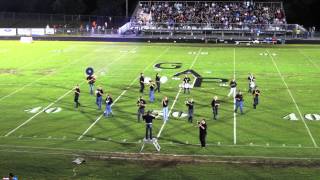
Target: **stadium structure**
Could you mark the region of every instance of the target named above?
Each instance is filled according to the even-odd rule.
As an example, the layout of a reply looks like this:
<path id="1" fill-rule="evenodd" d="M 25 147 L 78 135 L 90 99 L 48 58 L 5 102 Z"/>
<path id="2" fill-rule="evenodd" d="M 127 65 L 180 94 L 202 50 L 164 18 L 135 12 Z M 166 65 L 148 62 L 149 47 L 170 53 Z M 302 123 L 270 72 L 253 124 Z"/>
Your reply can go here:
<path id="1" fill-rule="evenodd" d="M 27 29 L 23 28 L 11 29 L 16 33 L 10 34 L 19 36 L 32 35 L 31 28 L 43 28 L 37 33 L 35 29 L 33 35 L 67 35 L 71 36 L 103 38 L 118 38 L 113 41 L 147 41 L 151 40 L 172 42 L 174 40 L 180 42 L 199 42 L 214 43 L 235 41 L 242 42 L 253 41 L 258 42 L 271 42 L 272 38 L 280 43 L 285 43 L 286 40 L 297 43 L 291 39 L 307 38 L 309 32 L 302 26 L 298 24 L 287 24 L 285 13 L 282 2 L 264 2 L 242 1 L 139 1 L 131 18 L 73 15 L 32 14 L 12 13 L 2 13 L 0 17 L 5 28 L 18 26 L 24 22 L 28 22 Z M 109 26 L 105 27 L 105 22 L 109 22 Z M 49 28 L 43 29 L 48 25 Z M 92 22 L 96 22 L 93 26 Z"/>

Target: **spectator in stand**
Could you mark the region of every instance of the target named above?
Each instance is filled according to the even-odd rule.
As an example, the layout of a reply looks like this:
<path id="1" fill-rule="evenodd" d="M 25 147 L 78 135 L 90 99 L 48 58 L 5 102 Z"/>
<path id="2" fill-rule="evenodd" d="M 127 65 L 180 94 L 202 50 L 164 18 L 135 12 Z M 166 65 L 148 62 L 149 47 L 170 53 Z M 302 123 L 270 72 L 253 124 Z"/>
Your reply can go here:
<path id="1" fill-rule="evenodd" d="M 271 24 L 285 24 L 286 22 L 284 13 L 279 3 L 271 3 L 235 2 L 197 2 L 176 2 L 172 1 L 168 2 L 157 2 L 140 3 L 138 9 L 136 21 L 143 25 L 158 23 L 168 24 L 170 28 L 175 23 L 181 24 L 186 23 L 204 23 L 210 26 L 210 24 L 223 24 L 225 28 L 231 29 L 243 26 L 245 24 L 249 25 L 254 24 L 268 25 Z"/>

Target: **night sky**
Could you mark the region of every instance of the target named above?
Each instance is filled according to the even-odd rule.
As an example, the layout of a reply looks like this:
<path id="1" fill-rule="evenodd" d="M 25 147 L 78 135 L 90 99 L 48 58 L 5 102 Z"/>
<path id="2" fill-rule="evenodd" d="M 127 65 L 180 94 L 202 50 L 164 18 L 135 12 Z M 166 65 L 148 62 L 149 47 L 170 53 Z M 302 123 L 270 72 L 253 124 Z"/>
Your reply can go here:
<path id="1" fill-rule="evenodd" d="M 95 15 L 118 16 L 125 16 L 125 0 L 0 0 L 0 12 L 6 11 L 7 12 L 23 12 L 46 13 L 75 14 L 90 14 Z M 283 0 L 286 12 L 287 19 L 288 23 L 295 23 L 302 24 L 307 27 L 314 26 L 320 27 L 320 19 L 318 18 L 320 5 L 320 0 Z M 129 9 L 131 14 L 137 4 L 138 0 L 129 0 Z M 275 0 L 268 0 L 273 1 Z"/>

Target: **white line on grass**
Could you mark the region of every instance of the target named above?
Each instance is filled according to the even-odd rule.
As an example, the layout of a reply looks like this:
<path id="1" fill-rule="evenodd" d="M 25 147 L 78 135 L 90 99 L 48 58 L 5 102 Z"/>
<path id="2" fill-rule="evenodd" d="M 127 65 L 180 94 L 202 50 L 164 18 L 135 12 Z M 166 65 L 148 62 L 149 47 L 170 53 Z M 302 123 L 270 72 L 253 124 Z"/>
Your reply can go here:
<path id="1" fill-rule="evenodd" d="M 72 92 L 73 92 L 73 89 L 70 90 L 66 93 L 59 97 L 58 99 L 51 103 L 41 111 L 36 114 L 12 130 L 5 135 L 6 137 L 9 136 L 20 128 L 25 125 L 31 121 L 36 117 L 52 106 L 63 98 Z M 109 66 L 113 63 L 117 61 L 123 57 L 125 55 L 122 55 L 112 61 L 107 65 Z M 78 85 L 81 85 L 87 81 L 83 81 Z M 136 46 L 135 49 L 137 48 Z"/>
<path id="2" fill-rule="evenodd" d="M 233 132 L 234 142 L 232 143 L 237 144 L 237 139 L 236 132 L 237 134 L 236 129 L 237 125 L 236 116 L 235 110 L 236 106 L 235 94 L 234 92 L 233 98 L 234 102 L 233 100 L 234 103 L 233 110 L 234 123 Z M 235 69 L 236 65 L 236 51 L 234 47 L 234 54 L 233 52 L 234 58 L 233 57 L 234 61 L 234 73 L 233 78 L 236 79 L 236 67 Z"/>
<path id="3" fill-rule="evenodd" d="M 45 107 L 43 111 L 40 111 L 30 118 L 24 122 L 14 129 L 9 132 L 5 135 L 6 137 L 10 135 L 23 126 L 28 123 L 33 119 L 39 115 L 40 114 L 44 112 L 44 110 L 48 109 L 49 108 L 57 102 L 59 101 L 71 92 L 74 90 L 69 90 L 68 92 L 63 95 L 53 102 L 51 103 L 46 107 Z"/>
<path id="4" fill-rule="evenodd" d="M 98 123 L 103 116 L 103 114 L 101 114 L 85 131 L 79 136 L 77 140 L 81 140 L 95 125 L 97 123 Z M 111 106 L 115 105 L 120 98 L 124 95 L 139 78 L 139 76 L 134 79 L 133 80 L 130 84 L 127 89 L 122 92 L 116 99 Z M 156 57 L 154 61 L 152 61 L 149 65 L 144 68 L 143 72 L 144 72 L 157 61 L 158 61 L 160 57 L 164 55 L 169 49 L 168 47 L 166 50 L 157 57 Z"/>
<path id="5" fill-rule="evenodd" d="M 9 152 L 34 153 L 44 153 L 46 152 L 34 151 L 35 150 L 49 150 L 56 151 L 52 153 L 58 153 L 58 151 L 69 151 L 74 153 L 70 154 L 71 155 L 75 155 L 77 156 L 79 154 L 72 154 L 75 153 L 88 153 L 101 154 L 101 153 L 105 154 L 109 154 L 130 155 L 146 155 L 159 156 L 159 157 L 163 156 L 184 157 L 206 157 L 227 158 L 244 158 L 265 159 L 270 159 L 291 160 L 319 160 L 320 158 L 314 157 L 306 157 L 274 156 L 255 156 L 233 155 L 221 155 L 209 154 L 205 155 L 201 154 L 194 154 L 190 155 L 186 154 L 177 154 L 163 153 L 159 154 L 153 153 L 135 153 L 106 151 L 92 150 L 89 149 L 85 150 L 78 149 L 58 148 L 39 147 L 33 146 L 26 146 L 4 145 L 0 145 L 0 147 L 5 147 L 5 148 L 9 147 L 11 149 L 6 149 L 0 150 L 0 151 Z M 15 150 L 12 148 L 23 149 L 30 149 L 34 150 L 32 151 L 22 150 L 24 151 Z M 270 147 L 267 148 L 270 149 Z M 230 145 L 233 146 L 235 145 Z"/>
<path id="6" fill-rule="evenodd" d="M 95 53 L 90 53 L 88 54 L 84 56 L 83 56 L 75 61 L 73 61 L 65 66 L 62 66 L 64 67 L 58 69 L 55 73 L 51 74 L 48 74 L 31 82 L 27 84 L 26 84 L 20 88 L 2 97 L 0 97 L 0 101 L 1 101 L 12 96 L 13 95 L 21 91 L 27 87 L 33 85 L 34 83 L 39 81 L 47 77 L 49 77 L 56 73 L 57 72 L 61 71 L 67 67 L 68 67 L 78 62 L 83 59 L 92 54 L 93 54 Z M 135 48 L 130 51 L 137 49 L 136 48 L 138 47 L 135 47 Z M 104 48 L 100 48 L 97 50 L 102 49 L 106 49 Z M 44 59 L 44 57 L 40 58 L 38 59 Z M 30 63 L 33 64 L 35 63 Z M 18 68 L 21 69 L 23 68 Z"/>
<path id="7" fill-rule="evenodd" d="M 306 129 L 315 147 L 318 147 L 317 143 L 316 143 L 312 134 L 308 126 L 305 121 L 303 116 L 298 105 L 297 104 L 295 99 L 292 94 L 292 93 L 287 84 L 285 80 L 276 63 L 273 57 L 272 55 L 271 57 L 269 50 L 267 50 L 268 53 L 275 67 L 278 72 L 278 73 L 282 80 L 295 106 Z"/>
<path id="8" fill-rule="evenodd" d="M 301 146 L 301 144 L 297 145 L 284 145 L 286 146 L 280 145 L 273 145 L 249 144 L 240 144 L 242 145 L 236 144 L 238 145 L 230 144 L 215 144 L 210 143 L 206 144 L 209 146 L 226 147 L 251 147 L 268 148 L 266 149 L 275 148 L 288 149 L 292 149 L 296 148 L 297 149 L 319 149 L 319 147 L 309 146 Z M 103 143 L 110 142 L 114 142 L 122 144 L 141 144 L 141 140 L 139 141 L 125 141 L 127 142 L 122 141 L 118 141 L 113 139 L 107 140 L 100 140 L 94 139 L 96 140 L 91 139 L 85 140 L 79 140 L 69 139 L 50 137 L 52 138 L 33 137 L 29 137 L 23 136 L 25 137 L 14 137 L 12 138 L 19 139 L 28 139 L 37 140 L 56 141 L 73 142 L 77 141 L 80 142 L 93 142 L 91 141 L 99 142 L 105 142 Z M 190 146 L 198 146 L 201 144 L 185 143 L 180 143 L 167 142 L 163 143 L 160 143 L 164 145 L 183 146 L 187 145 Z M 0 136 L 0 138 L 7 138 L 4 136 Z M 9 146 L 7 145 L 0 145 L 0 147 L 5 146 Z"/>
<path id="9" fill-rule="evenodd" d="M 298 50 L 300 54 L 304 56 L 309 62 L 319 70 L 320 68 L 318 65 L 318 64 L 315 63 L 310 57 L 305 54 L 306 53 L 301 52 L 301 50 Z"/>
<path id="10" fill-rule="evenodd" d="M 176 96 L 170 109 L 168 113 L 169 117 L 170 116 L 171 112 L 174 107 L 174 106 L 176 103 L 182 90 L 182 88 L 180 88 Z M 198 58 L 202 50 L 202 48 L 200 48 L 192 63 L 189 68 L 189 70 L 192 69 Z M 157 139 L 158 138 L 160 137 L 163 130 L 167 122 L 168 121 L 164 121 L 157 135 Z"/>
<path id="11" fill-rule="evenodd" d="M 50 58 L 56 56 L 53 54 L 49 55 L 51 56 L 42 55 L 37 58 L 38 59 L 34 59 L 29 63 L 25 64 L 22 66 L 16 69 L 23 69 L 27 67 L 38 63 L 38 61 L 42 61 L 44 59 L 48 59 L 50 56 Z M 15 58 L 18 59 L 20 58 Z"/>
<path id="12" fill-rule="evenodd" d="M 86 55 L 81 57 L 81 58 L 76 59 L 78 60 L 73 61 L 70 63 L 58 69 L 55 73 L 51 74 L 48 74 L 41 77 L 27 84 L 26 84 L 20 88 L 0 98 L 0 102 L 1 101 L 12 96 L 13 95 L 21 91 L 27 87 L 30 86 L 35 83 L 43 79 L 51 76 L 57 72 L 61 71 L 72 65 L 89 56 L 93 54 L 94 53 L 90 53 Z"/>

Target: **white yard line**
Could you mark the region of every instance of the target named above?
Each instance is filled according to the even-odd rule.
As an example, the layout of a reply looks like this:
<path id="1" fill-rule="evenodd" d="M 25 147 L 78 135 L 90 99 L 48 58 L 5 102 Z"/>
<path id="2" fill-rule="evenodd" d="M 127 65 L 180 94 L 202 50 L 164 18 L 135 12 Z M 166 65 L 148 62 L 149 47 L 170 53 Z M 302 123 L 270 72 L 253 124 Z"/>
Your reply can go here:
<path id="1" fill-rule="evenodd" d="M 319 147 L 318 146 L 308 126 L 305 121 L 303 116 L 298 105 L 297 104 L 295 99 L 292 94 L 292 93 L 287 84 L 285 80 L 276 63 L 273 57 L 272 55 L 271 57 L 269 50 L 267 50 L 268 53 L 275 67 L 287 90 L 295 106 L 306 129 L 315 147 Z"/>
<path id="2" fill-rule="evenodd" d="M 177 101 L 182 90 L 182 88 L 180 88 L 176 96 L 170 109 L 168 113 L 169 118 L 171 113 L 171 112 L 175 105 Z M 200 48 L 192 63 L 189 68 L 189 70 L 192 69 L 198 58 L 202 50 L 202 48 Z M 167 122 L 168 121 L 164 121 L 157 135 L 157 139 L 158 138 L 160 137 L 163 130 Z"/>
<path id="3" fill-rule="evenodd" d="M 48 59 L 49 57 L 51 58 L 57 55 L 60 55 L 58 54 L 52 54 L 54 53 L 50 54 L 48 57 L 46 53 L 46 55 L 41 55 L 39 56 L 35 59 L 29 60 L 32 62 L 27 63 L 22 66 L 17 68 L 18 69 L 23 69 L 34 64 L 36 64 L 40 61 L 44 59 Z M 20 57 L 20 56 L 14 59 L 20 59 L 24 57 Z M 72 45 L 71 47 L 73 47 Z"/>
<path id="4" fill-rule="evenodd" d="M 233 110 L 234 123 L 233 130 L 233 136 L 234 142 L 232 143 L 237 144 L 237 130 L 236 132 L 237 123 L 236 118 L 237 114 L 235 112 L 236 105 L 235 94 L 233 96 L 234 103 Z M 235 69 L 236 65 L 236 51 L 234 47 L 234 59 L 233 57 L 234 61 L 234 73 L 233 78 L 236 79 L 236 67 Z"/>
<path id="5" fill-rule="evenodd" d="M 311 64 L 319 70 L 320 69 L 319 65 L 314 62 L 311 58 L 300 50 L 298 50 L 300 54 L 304 56 Z"/>
<path id="6" fill-rule="evenodd" d="M 90 53 L 86 55 L 74 61 L 73 61 L 66 65 L 60 68 L 55 72 L 54 73 L 45 75 L 27 84 L 26 84 L 20 88 L 0 98 L 0 102 L 1 101 L 12 96 L 21 91 L 27 87 L 32 85 L 37 82 L 43 79 L 51 76 L 57 73 L 58 72 L 59 72 L 76 63 L 93 54 L 94 53 Z"/>
<path id="7" fill-rule="evenodd" d="M 37 82 L 43 79 L 51 76 L 55 74 L 60 71 L 61 71 L 74 64 L 85 58 L 90 55 L 96 53 L 94 52 L 95 53 L 90 53 L 84 56 L 83 56 L 75 61 L 73 61 L 66 65 L 61 68 L 59 68 L 56 72 L 52 74 L 48 74 L 43 76 L 42 77 L 35 80 L 31 82 L 26 84 L 18 89 L 17 89 L 14 91 L 4 96 L 0 97 L 0 101 L 1 101 L 12 96 L 21 91 L 27 87 L 32 85 Z M 101 48 L 100 48 L 97 50 L 101 49 L 105 49 L 105 47 Z M 133 48 L 135 49 L 129 50 L 131 51 L 136 49 L 137 47 Z M 44 57 L 40 58 L 38 59 L 44 59 Z M 35 64 L 33 63 L 29 63 L 28 65 L 31 64 Z M 52 57 L 54 56 L 52 55 L 51 55 Z M 23 68 L 18 68 L 21 69 Z"/>
<path id="8" fill-rule="evenodd" d="M 66 96 L 72 92 L 73 92 L 73 89 L 70 90 L 66 93 L 61 96 L 56 100 L 48 105 L 48 106 L 44 108 L 44 110 L 37 113 L 33 116 L 28 119 L 18 126 L 9 132 L 5 135 L 6 137 L 9 136 L 16 131 L 31 121 L 36 117 L 42 113 L 45 112 L 43 111 L 49 108 L 59 101 Z M 108 66 L 122 58 L 125 55 L 122 55 L 120 56 L 109 63 Z M 87 81 L 83 81 L 78 85 L 81 85 Z M 135 49 L 137 48 L 136 46 Z"/>
<path id="9" fill-rule="evenodd" d="M 81 140 L 95 125 L 96 124 L 98 123 L 103 116 L 103 114 L 101 114 L 85 131 L 79 136 L 77 140 Z M 133 84 L 139 79 L 139 76 L 137 77 L 131 81 L 131 82 L 128 88 L 121 93 L 116 99 L 111 106 L 115 105 L 118 100 L 126 93 L 128 89 L 130 89 Z M 144 72 L 157 61 L 158 61 L 160 57 L 164 55 L 164 54 L 168 52 L 169 48 L 168 48 L 163 52 L 157 57 L 156 57 L 154 61 L 152 61 L 149 65 L 144 68 L 143 72 Z"/>
<path id="10" fill-rule="evenodd" d="M 33 116 L 24 122 L 14 129 L 9 132 L 5 135 L 6 137 L 10 135 L 16 131 L 23 126 L 31 121 L 40 114 L 44 112 L 45 111 L 40 111 Z M 74 90 L 69 90 L 68 92 L 63 95 L 53 102 L 48 105 L 48 106 L 44 108 L 44 110 L 49 108 L 57 102 L 59 101 L 73 91 Z"/>
<path id="11" fill-rule="evenodd" d="M 170 114 L 173 108 L 177 101 L 180 94 L 182 90 L 182 88 L 180 88 L 176 96 L 170 109 L 168 114 L 170 117 Z M 163 130 L 167 122 L 168 121 L 164 121 L 157 135 L 157 139 L 158 138 L 160 137 Z"/>
<path id="12" fill-rule="evenodd" d="M 249 158 L 258 159 L 268 159 L 289 160 L 319 160 L 320 158 L 314 157 L 306 157 L 274 156 L 256 156 L 234 155 L 221 155 L 209 154 L 205 155 L 197 154 L 177 154 L 163 153 L 159 154 L 153 153 L 138 153 L 122 152 L 106 151 L 90 149 L 84 150 L 79 149 L 59 148 L 40 147 L 34 146 L 26 146 L 6 145 L 0 145 L 0 147 L 7 148 L 9 149 L 1 149 L 0 151 L 4 152 L 23 153 L 36 153 L 34 154 L 41 153 L 46 153 L 44 152 L 34 151 L 37 150 L 42 150 L 55 151 L 53 152 L 48 152 L 48 154 L 54 153 L 53 154 L 57 153 L 58 155 L 59 151 L 62 151 L 71 152 L 71 154 L 69 153 L 61 153 L 61 155 L 65 154 L 66 155 L 78 155 L 74 153 L 80 153 L 109 154 L 130 155 L 146 155 L 159 156 L 159 157 L 163 156 L 184 157 L 206 157 L 227 158 L 245 158 L 245 159 Z M 30 149 L 29 151 L 27 150 L 15 150 L 18 149 Z M 239 145 L 229 145 L 233 147 L 236 146 L 236 147 Z M 267 148 L 270 149 L 270 147 Z M 12 149 L 15 148 L 17 149 Z"/>
<path id="13" fill-rule="evenodd" d="M 287 146 L 280 145 L 276 145 L 248 144 L 236 144 L 238 145 L 230 144 L 215 144 L 210 143 L 206 144 L 209 146 L 222 147 L 253 147 L 251 148 L 257 147 L 262 148 L 266 148 L 270 149 L 271 148 L 290 149 L 319 149 L 319 147 L 310 146 L 292 145 L 285 145 Z M 141 142 L 137 141 L 123 141 L 118 140 L 118 141 L 113 139 L 111 140 L 91 140 L 93 139 L 85 140 L 81 140 L 69 139 L 59 138 L 53 137 L 49 138 L 50 136 L 46 138 L 38 137 L 30 137 L 25 136 L 21 137 L 9 137 L 9 138 L 20 139 L 28 139 L 37 140 L 56 141 L 73 142 L 77 142 L 75 141 L 82 142 L 93 142 L 91 141 L 100 142 L 117 142 L 123 144 L 141 144 Z M 197 144 L 187 143 L 189 144 L 183 143 L 164 142 L 163 145 L 182 146 L 186 145 L 191 146 L 189 145 L 198 146 L 201 144 Z M 0 147 L 11 146 L 9 145 L 0 145 Z M 4 136 L 0 136 L 0 138 L 7 138 L 7 137 Z"/>

